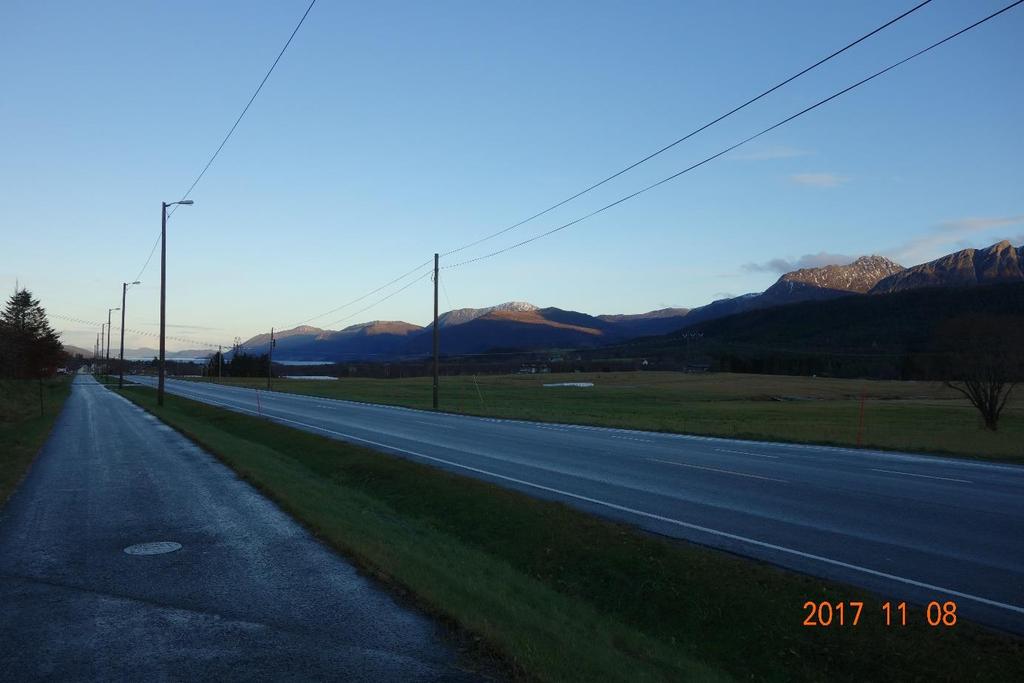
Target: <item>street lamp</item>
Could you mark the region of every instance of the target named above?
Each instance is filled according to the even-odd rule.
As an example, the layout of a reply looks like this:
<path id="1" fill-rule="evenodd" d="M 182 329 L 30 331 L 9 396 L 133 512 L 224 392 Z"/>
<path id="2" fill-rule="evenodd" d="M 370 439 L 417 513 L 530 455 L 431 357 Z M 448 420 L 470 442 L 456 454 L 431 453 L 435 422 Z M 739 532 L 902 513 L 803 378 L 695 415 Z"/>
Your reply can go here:
<path id="1" fill-rule="evenodd" d="M 166 235 L 167 207 L 175 205 L 193 205 L 193 200 L 184 199 L 177 202 L 168 203 L 162 202 L 161 254 L 160 316 L 159 368 L 157 395 L 158 405 L 162 406 L 164 402 L 165 374 L 165 314 L 166 292 Z"/>
<path id="2" fill-rule="evenodd" d="M 126 299 L 126 287 L 140 284 L 140 280 L 129 283 L 125 282 L 123 284 L 122 296 L 120 340 L 119 373 L 119 388 L 123 388 L 124 368 L 124 335 Z"/>
<path id="3" fill-rule="evenodd" d="M 106 331 L 107 335 L 106 338 L 105 361 L 105 374 L 109 374 L 110 337 L 112 332 L 111 319 L 111 313 L 116 310 L 120 310 L 120 308 L 110 308 L 108 311 L 108 319 Z"/>
<path id="4" fill-rule="evenodd" d="M 106 324 L 101 323 L 101 330 L 98 344 L 97 365 L 98 368 L 102 368 L 98 361 L 103 359 L 104 351 L 104 341 L 106 338 Z M 102 371 L 100 374 L 102 375 Z"/>

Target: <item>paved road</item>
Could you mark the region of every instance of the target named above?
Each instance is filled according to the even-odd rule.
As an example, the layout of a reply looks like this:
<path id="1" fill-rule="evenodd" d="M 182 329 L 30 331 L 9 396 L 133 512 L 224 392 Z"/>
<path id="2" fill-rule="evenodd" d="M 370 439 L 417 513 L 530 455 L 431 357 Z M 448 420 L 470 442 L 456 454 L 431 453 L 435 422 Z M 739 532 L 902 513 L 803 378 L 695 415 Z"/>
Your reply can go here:
<path id="1" fill-rule="evenodd" d="M 283 424 L 380 449 L 635 524 L 653 532 L 678 537 L 874 590 L 889 598 L 925 605 L 932 600 L 956 600 L 960 614 L 1002 629 L 1024 634 L 1024 467 L 917 455 L 695 437 L 634 431 L 471 417 L 262 391 L 241 388 L 171 380 L 167 391 L 246 413 L 260 413 Z M 924 619 L 923 609 L 915 609 L 911 618 Z M 141 383 L 153 384 L 153 378 L 135 378 Z M 793 605 L 795 619 L 801 605 Z"/>
<path id="2" fill-rule="evenodd" d="M 24 483 L 0 514 L 0 680 L 367 680 L 472 680 L 434 622 L 400 605 L 323 546 L 219 462 L 141 410 L 85 376 L 79 376 L 52 435 Z M 132 556 L 122 551 L 127 545 L 172 540 L 183 547 L 166 555 Z"/>

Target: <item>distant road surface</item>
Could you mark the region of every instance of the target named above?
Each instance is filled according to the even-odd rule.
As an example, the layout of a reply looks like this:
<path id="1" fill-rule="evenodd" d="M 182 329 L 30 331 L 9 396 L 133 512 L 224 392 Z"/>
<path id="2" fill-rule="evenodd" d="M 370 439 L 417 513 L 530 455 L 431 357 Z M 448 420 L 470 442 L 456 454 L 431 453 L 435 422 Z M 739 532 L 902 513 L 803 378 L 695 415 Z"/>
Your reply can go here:
<path id="1" fill-rule="evenodd" d="M 955 600 L 961 616 L 1024 635 L 1024 467 L 976 461 L 852 449 L 731 440 L 603 428 L 474 417 L 262 391 L 240 388 L 197 382 L 168 380 L 168 392 L 248 414 L 260 414 L 282 424 L 399 455 L 636 525 L 652 532 L 688 540 L 872 590 L 889 599 L 916 604 L 910 616 L 924 620 L 923 607 L 933 600 Z M 132 381 L 155 386 L 155 378 L 133 377 Z M 793 605 L 793 619 L 803 620 L 801 605 Z"/>
<path id="2" fill-rule="evenodd" d="M 56 680 L 234 680 L 454 681 L 477 680 L 458 666 L 457 654 L 433 622 L 397 603 L 206 452 L 88 376 L 79 376 L 51 435 L 25 481 L 0 512 L 0 681 Z M 182 547 L 166 554 L 130 555 L 123 550 L 131 545 L 167 541 Z"/>

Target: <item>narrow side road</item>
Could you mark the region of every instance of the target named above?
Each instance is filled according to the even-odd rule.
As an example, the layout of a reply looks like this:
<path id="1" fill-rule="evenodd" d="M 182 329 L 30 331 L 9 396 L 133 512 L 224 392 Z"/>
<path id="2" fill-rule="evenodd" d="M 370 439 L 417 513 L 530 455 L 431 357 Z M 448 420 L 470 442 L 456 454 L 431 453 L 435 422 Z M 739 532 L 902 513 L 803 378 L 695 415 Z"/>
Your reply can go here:
<path id="1" fill-rule="evenodd" d="M 86 376 L 80 377 L 31 473 L 0 514 L 0 678 L 7 680 L 239 680 L 452 681 L 477 680 L 434 622 L 400 604 L 320 543 L 231 471 L 171 429 Z M 156 542 L 180 544 L 180 549 L 158 554 L 128 554 L 125 547 Z"/>

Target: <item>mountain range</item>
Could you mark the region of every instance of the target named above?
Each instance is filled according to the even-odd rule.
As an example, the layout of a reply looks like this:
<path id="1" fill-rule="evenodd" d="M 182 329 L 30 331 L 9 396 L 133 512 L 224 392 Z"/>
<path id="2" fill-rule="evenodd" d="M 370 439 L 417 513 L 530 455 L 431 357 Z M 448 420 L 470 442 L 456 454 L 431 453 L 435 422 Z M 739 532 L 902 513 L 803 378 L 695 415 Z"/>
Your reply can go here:
<path id="1" fill-rule="evenodd" d="M 887 258 L 875 255 L 863 256 L 848 264 L 799 269 L 785 274 L 763 292 L 722 299 L 694 309 L 668 308 L 641 314 L 610 314 L 594 316 L 579 312 L 515 301 L 485 308 L 449 310 L 438 318 L 443 355 L 462 355 L 531 350 L 582 349 L 611 345 L 642 337 L 662 335 L 699 324 L 747 312 L 813 301 L 825 302 L 843 297 L 881 295 L 926 287 L 962 287 L 1024 281 L 1024 249 L 1004 241 L 983 249 L 966 249 L 908 269 Z M 432 324 L 425 327 L 404 322 L 377 320 L 332 331 L 305 325 L 276 333 L 275 360 L 316 361 L 387 360 L 428 356 L 432 347 Z M 243 343 L 247 353 L 267 353 L 270 334 L 260 334 Z"/>
<path id="2" fill-rule="evenodd" d="M 984 249 L 966 249 L 917 266 L 896 272 L 878 281 L 871 289 L 871 293 L 886 293 L 926 287 L 945 286 L 971 286 L 1024 281 L 1024 246 L 1016 247 L 1005 240 Z"/>
<path id="3" fill-rule="evenodd" d="M 505 350 L 591 348 L 639 337 L 666 333 L 682 327 L 687 310 L 671 308 L 634 315 L 627 314 L 596 316 L 551 307 L 543 308 L 524 302 L 509 302 L 487 308 L 451 310 L 437 317 L 445 355 L 477 354 Z M 275 359 L 312 361 L 379 360 L 430 355 L 432 349 L 433 325 L 423 327 L 400 321 L 371 321 L 335 331 L 306 326 L 276 333 Z M 247 353 L 262 354 L 269 349 L 269 333 L 250 338 L 242 345 Z"/>
<path id="4" fill-rule="evenodd" d="M 188 349 L 190 350 L 167 351 L 165 355 L 168 359 L 175 360 L 190 361 L 194 359 L 208 357 L 212 353 L 210 349 Z M 131 349 L 125 348 L 125 360 L 150 360 L 158 356 L 158 349 L 143 347 Z M 79 355 L 90 360 L 94 354 L 94 350 L 63 343 L 64 351 L 72 356 Z M 112 345 L 110 351 L 111 358 L 117 358 L 120 351 L 118 346 Z"/>

